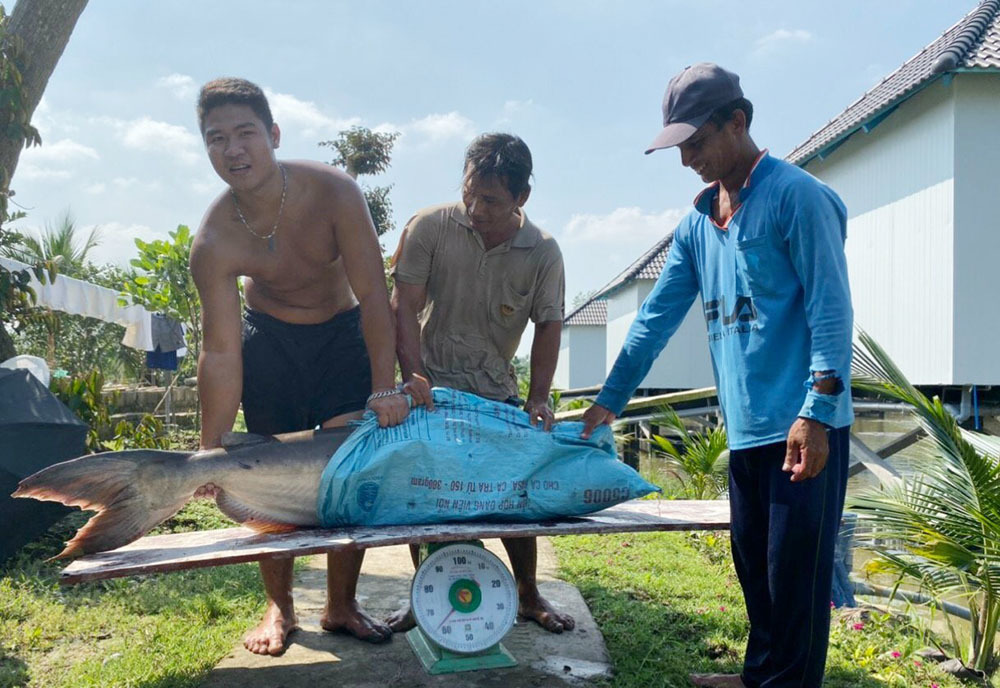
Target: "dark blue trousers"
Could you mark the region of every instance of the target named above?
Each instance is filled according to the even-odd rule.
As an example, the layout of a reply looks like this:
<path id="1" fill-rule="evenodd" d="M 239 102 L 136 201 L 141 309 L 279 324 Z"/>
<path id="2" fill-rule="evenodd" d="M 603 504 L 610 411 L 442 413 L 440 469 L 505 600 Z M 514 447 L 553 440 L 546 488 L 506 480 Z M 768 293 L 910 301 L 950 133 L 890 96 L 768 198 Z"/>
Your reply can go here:
<path id="1" fill-rule="evenodd" d="M 782 471 L 786 442 L 730 452 L 730 473 L 731 537 L 734 562 L 746 603 L 751 628 L 741 677 L 747 688 L 817 688 L 822 685 L 829 636 L 831 589 L 834 549 L 845 497 L 849 450 L 849 427 L 828 431 L 830 454 L 825 469 L 814 478 L 798 483 L 789 482 L 790 474 Z"/>

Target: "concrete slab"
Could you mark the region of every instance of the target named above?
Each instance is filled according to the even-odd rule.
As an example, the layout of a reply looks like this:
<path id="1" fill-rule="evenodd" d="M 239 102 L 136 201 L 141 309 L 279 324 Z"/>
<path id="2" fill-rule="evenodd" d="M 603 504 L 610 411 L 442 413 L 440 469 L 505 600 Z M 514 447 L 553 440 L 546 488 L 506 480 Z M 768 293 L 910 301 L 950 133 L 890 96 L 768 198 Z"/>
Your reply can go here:
<path id="1" fill-rule="evenodd" d="M 328 634 L 318 626 L 325 597 L 325 556 L 310 557 L 308 568 L 297 576 L 294 593 L 302 629 L 291 636 L 291 645 L 281 657 L 262 657 L 248 652 L 240 645 L 218 664 L 201 688 L 287 688 L 333 686 L 340 688 L 421 688 L 426 686 L 499 688 L 584 686 L 611 676 L 611 667 L 604 640 L 576 587 L 555 578 L 557 563 L 547 538 L 539 538 L 538 577 L 542 593 L 559 609 L 576 617 L 576 629 L 559 635 L 544 632 L 536 623 L 519 621 L 503 642 L 520 664 L 513 668 L 435 676 L 426 673 L 403 635 L 395 636 L 389 644 L 371 645 L 345 635 Z M 370 612 L 382 618 L 407 601 L 413 570 L 407 546 L 368 549 L 358 588 L 358 601 Z M 487 540 L 487 547 L 510 565 L 501 542 Z"/>

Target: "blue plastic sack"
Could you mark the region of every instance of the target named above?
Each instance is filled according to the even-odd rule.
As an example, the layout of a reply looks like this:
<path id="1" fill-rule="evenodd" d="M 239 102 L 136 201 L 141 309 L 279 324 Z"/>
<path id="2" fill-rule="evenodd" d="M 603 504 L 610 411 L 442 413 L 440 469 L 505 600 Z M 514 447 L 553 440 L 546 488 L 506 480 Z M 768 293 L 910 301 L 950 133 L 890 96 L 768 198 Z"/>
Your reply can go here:
<path id="1" fill-rule="evenodd" d="M 636 471 L 618 460 L 610 427 L 597 427 L 590 440 L 581 439 L 582 422 L 559 422 L 550 433 L 531 425 L 528 414 L 510 405 L 445 388 L 433 388 L 435 412 L 414 408 L 405 422 L 393 428 L 380 428 L 373 415 L 366 416 L 346 442 L 338 449 L 323 472 L 317 506 L 318 516 L 325 527 L 356 525 L 404 525 L 478 520 L 533 521 L 585 514 L 659 490 L 641 478 Z"/>

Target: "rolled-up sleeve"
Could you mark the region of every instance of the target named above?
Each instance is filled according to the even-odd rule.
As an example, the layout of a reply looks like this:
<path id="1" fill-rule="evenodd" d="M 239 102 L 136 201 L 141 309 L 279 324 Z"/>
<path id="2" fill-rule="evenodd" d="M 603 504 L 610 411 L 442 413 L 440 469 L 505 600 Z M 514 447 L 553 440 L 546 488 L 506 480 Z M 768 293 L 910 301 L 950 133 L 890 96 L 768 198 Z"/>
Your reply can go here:
<path id="1" fill-rule="evenodd" d="M 623 411 L 632 394 L 646 376 L 653 363 L 682 322 L 698 292 L 698 280 L 690 252 L 684 241 L 682 230 L 678 228 L 668 254 L 665 266 L 653 289 L 643 303 L 626 337 L 625 342 L 605 383 L 595 402 L 618 415 Z"/>
<path id="2" fill-rule="evenodd" d="M 400 238 L 400 243 L 394 256 L 390 274 L 394 279 L 409 284 L 422 285 L 427 284 L 431 271 L 439 224 L 422 215 L 416 215 L 407 222 Z"/>

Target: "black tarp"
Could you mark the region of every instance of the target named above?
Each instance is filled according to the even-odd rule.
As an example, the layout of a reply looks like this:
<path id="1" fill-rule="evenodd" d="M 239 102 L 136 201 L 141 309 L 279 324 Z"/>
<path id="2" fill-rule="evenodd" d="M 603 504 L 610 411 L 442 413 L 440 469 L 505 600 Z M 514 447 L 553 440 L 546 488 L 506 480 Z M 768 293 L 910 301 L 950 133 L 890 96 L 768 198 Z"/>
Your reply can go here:
<path id="1" fill-rule="evenodd" d="M 12 556 L 18 549 L 42 533 L 72 509 L 55 503 L 9 497 L 20 480 L 49 465 L 84 454 L 87 427 L 40 382 L 26 370 L 8 370 L 0 368 L 0 563 Z"/>

